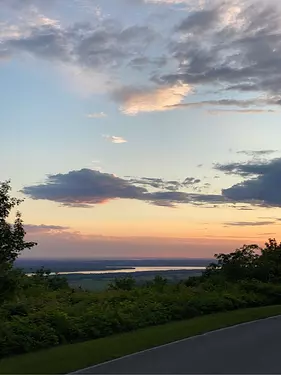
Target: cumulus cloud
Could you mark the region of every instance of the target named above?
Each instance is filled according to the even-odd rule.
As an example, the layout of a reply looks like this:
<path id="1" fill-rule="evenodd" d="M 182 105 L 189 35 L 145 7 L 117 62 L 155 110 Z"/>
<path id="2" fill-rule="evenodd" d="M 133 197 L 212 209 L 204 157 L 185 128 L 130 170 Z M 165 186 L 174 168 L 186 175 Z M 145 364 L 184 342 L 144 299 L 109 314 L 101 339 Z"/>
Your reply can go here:
<path id="1" fill-rule="evenodd" d="M 104 138 L 113 143 L 119 144 L 123 143 L 127 143 L 127 140 L 126 140 L 122 137 L 117 136 L 103 135 Z"/>
<path id="2" fill-rule="evenodd" d="M 135 115 L 142 112 L 164 111 L 170 108 L 172 109 L 172 106 L 181 103 L 186 95 L 191 91 L 191 86 L 184 84 L 176 84 L 178 85 L 160 87 L 146 88 L 124 87 L 117 90 L 112 93 L 112 98 L 117 102 L 121 104 L 120 108 L 122 112 L 128 115 Z"/>
<path id="3" fill-rule="evenodd" d="M 243 177 L 243 181 L 228 188 L 222 190 L 222 195 L 229 199 L 240 202 L 254 203 L 269 207 L 281 207 L 281 192 L 280 188 L 281 182 L 281 158 L 277 158 L 267 161 L 256 160 L 245 163 L 232 163 L 220 165 L 216 165 L 215 168 L 220 171 L 225 173 Z"/>
<path id="4" fill-rule="evenodd" d="M 207 204 L 226 203 L 228 199 L 220 195 L 197 194 L 189 192 L 172 190 L 168 187 L 175 185 L 175 181 L 168 181 L 149 179 L 145 180 L 143 177 L 141 181 L 135 181 L 123 179 L 112 174 L 109 174 L 89 169 L 83 169 L 78 171 L 71 171 L 65 174 L 60 174 L 48 176 L 46 182 L 38 185 L 24 187 L 21 192 L 33 199 L 37 199 L 48 200 L 60 203 L 65 206 L 72 207 L 90 207 L 93 205 L 105 203 L 111 200 L 118 199 L 133 199 L 147 202 L 154 205 L 172 207 L 178 204 Z M 160 184 L 162 190 L 152 191 L 151 188 L 159 189 Z"/>
<path id="5" fill-rule="evenodd" d="M 94 118 L 106 118 L 107 116 L 108 115 L 103 112 L 99 112 L 101 113 L 91 113 L 86 116 L 91 119 Z"/>

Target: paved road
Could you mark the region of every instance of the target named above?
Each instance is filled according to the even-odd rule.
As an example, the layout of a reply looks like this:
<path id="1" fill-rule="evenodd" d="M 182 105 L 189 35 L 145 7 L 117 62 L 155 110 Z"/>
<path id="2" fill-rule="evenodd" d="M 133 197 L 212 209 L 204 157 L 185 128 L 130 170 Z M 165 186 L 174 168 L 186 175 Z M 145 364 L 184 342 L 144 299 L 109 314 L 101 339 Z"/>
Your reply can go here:
<path id="1" fill-rule="evenodd" d="M 140 353 L 129 356 L 103 364 L 78 372 L 82 374 L 181 374 L 254 374 L 281 374 L 281 317 L 274 317 L 274 318 L 263 320 L 226 329 L 195 337 Z"/>

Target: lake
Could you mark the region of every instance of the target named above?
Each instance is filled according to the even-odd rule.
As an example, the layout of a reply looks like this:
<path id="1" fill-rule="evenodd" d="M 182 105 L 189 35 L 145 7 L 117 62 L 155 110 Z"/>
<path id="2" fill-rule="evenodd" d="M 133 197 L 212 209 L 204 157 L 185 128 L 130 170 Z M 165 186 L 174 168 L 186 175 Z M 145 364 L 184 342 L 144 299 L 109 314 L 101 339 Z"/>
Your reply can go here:
<path id="1" fill-rule="evenodd" d="M 108 269 L 109 270 L 103 270 L 89 271 L 87 270 L 75 271 L 51 273 L 51 275 L 58 274 L 62 275 L 79 274 L 86 274 L 84 275 L 93 274 L 103 274 L 126 273 L 143 272 L 164 271 L 170 271 L 191 270 L 205 270 L 206 267 L 198 266 L 173 266 L 159 267 L 155 266 L 151 267 L 143 267 L 139 266 L 141 267 L 135 267 L 122 269 L 122 268 L 112 270 Z M 30 276 L 34 274 L 33 273 L 29 273 L 26 275 Z"/>

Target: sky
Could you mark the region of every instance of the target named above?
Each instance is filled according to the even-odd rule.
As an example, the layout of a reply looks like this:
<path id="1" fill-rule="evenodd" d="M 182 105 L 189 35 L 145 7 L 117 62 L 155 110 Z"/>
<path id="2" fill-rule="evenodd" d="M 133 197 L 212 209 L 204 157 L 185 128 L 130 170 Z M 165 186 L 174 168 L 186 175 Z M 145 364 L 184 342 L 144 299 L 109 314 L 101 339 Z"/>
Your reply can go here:
<path id="1" fill-rule="evenodd" d="M 13 195 L 25 199 L 21 207 L 28 238 L 38 242 L 38 246 L 22 255 L 27 258 L 158 258 L 206 258 L 218 252 L 227 252 L 248 243 L 263 244 L 267 239 L 281 234 L 281 129 L 280 122 L 281 98 L 281 3 L 277 0 L 0 0 L 0 113 L 1 147 L 0 181 L 11 180 Z"/>

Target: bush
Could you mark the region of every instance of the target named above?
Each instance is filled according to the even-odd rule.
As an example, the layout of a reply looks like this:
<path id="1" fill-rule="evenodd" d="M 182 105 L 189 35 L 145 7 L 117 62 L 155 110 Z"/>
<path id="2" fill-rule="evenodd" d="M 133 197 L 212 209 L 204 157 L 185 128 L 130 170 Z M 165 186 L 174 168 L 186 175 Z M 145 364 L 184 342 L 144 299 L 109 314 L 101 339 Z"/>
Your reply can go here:
<path id="1" fill-rule="evenodd" d="M 171 285 L 163 283 L 149 286 L 135 287 L 131 290 L 111 290 L 100 292 L 73 291 L 65 288 L 54 290 L 49 287 L 49 283 L 34 279 L 33 281 L 29 280 L 29 287 L 22 290 L 22 294 L 14 301 L 6 302 L 0 309 L 1 322 L 0 327 L 0 357 L 37 350 L 64 343 L 69 343 L 108 336 L 116 333 L 129 331 L 148 326 L 161 324 L 175 320 L 189 319 L 200 315 L 243 308 L 281 303 L 281 285 L 265 283 L 253 280 L 243 281 L 235 283 L 204 280 L 192 287 L 188 287 L 183 284 Z"/>

